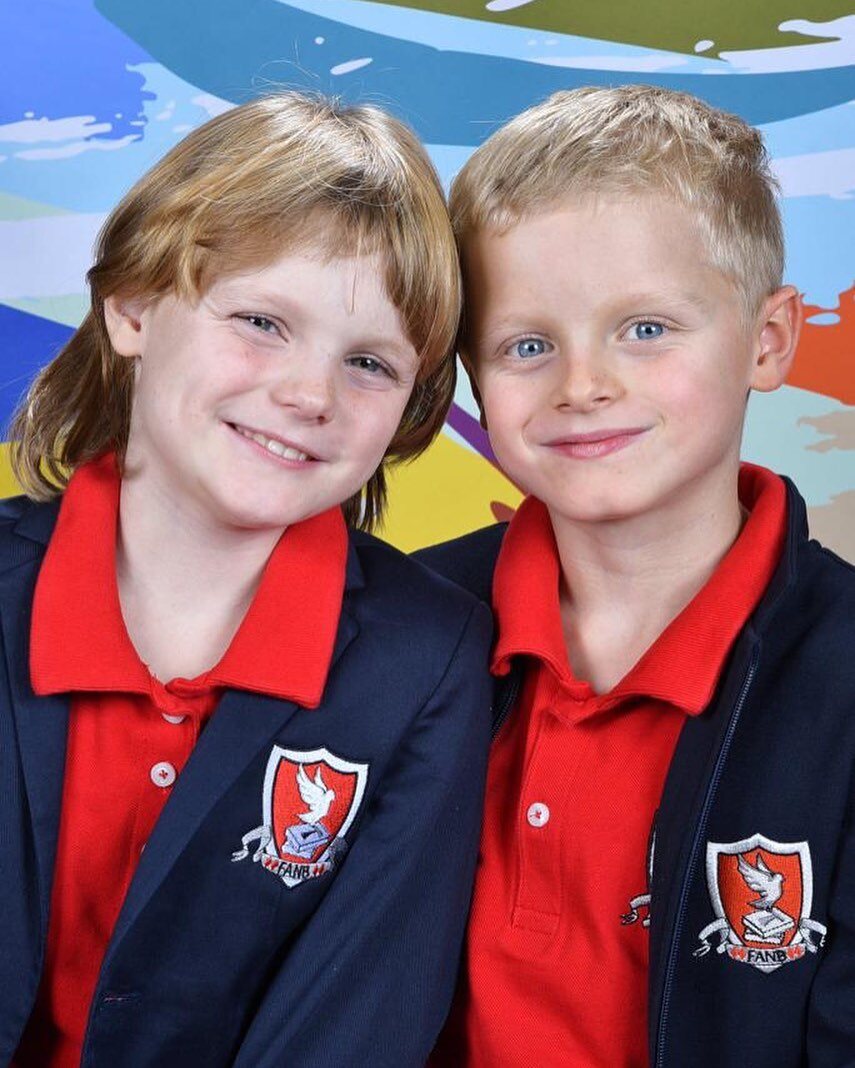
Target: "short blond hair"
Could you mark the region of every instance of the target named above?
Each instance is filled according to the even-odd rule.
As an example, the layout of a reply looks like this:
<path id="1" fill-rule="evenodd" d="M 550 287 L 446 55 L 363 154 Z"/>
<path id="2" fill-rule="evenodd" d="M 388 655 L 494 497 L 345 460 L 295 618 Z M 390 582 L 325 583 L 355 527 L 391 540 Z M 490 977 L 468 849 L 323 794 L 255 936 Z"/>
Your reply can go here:
<path id="1" fill-rule="evenodd" d="M 442 426 L 454 389 L 453 344 L 460 314 L 461 292 L 456 249 L 440 182 L 427 155 L 410 128 L 374 106 L 344 106 L 322 97 L 289 92 L 269 94 L 226 112 L 193 131 L 136 183 L 107 219 L 98 239 L 94 264 L 88 274 L 92 306 L 83 323 L 57 357 L 39 374 L 11 424 L 13 468 L 27 494 L 44 500 L 62 490 L 75 467 L 110 448 L 124 458 L 133 396 L 133 363 L 112 350 L 104 317 L 104 299 L 112 295 L 156 297 L 169 293 L 198 300 L 218 277 L 270 264 L 285 253 L 312 248 L 330 256 L 379 253 L 385 265 L 386 290 L 420 359 L 415 388 L 382 464 L 361 492 L 344 505 L 350 523 L 370 529 L 380 518 L 385 500 L 384 464 L 413 458 L 426 448 Z"/>
<path id="2" fill-rule="evenodd" d="M 782 225 L 776 197 L 777 186 L 760 133 L 737 116 L 715 109 L 691 95 L 647 85 L 630 85 L 617 88 L 584 88 L 559 92 L 515 117 L 476 150 L 453 182 L 450 203 L 453 226 L 461 248 L 472 234 L 489 229 L 501 231 L 535 213 L 555 207 L 560 201 L 660 192 L 691 209 L 713 264 L 737 286 L 746 315 L 754 316 L 764 298 L 781 286 L 784 258 Z"/>

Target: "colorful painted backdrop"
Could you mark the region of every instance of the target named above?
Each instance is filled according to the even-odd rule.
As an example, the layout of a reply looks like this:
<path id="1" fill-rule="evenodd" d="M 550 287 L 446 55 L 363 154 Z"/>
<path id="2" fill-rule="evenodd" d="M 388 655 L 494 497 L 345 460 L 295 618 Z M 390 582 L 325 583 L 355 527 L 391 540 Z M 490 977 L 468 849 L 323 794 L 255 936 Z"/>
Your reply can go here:
<path id="1" fill-rule="evenodd" d="M 643 81 L 688 90 L 762 127 L 780 179 L 789 252 L 787 277 L 804 292 L 809 318 L 789 385 L 777 393 L 751 399 L 745 445 L 745 456 L 795 477 L 807 499 L 815 535 L 855 560 L 855 250 L 855 17 L 847 0 L 766 0 L 609 2 L 548 0 L 382 0 L 31 0 L 7 6 L 0 48 L 0 419 L 5 421 L 30 378 L 68 336 L 87 307 L 84 279 L 95 235 L 109 208 L 144 170 L 193 127 L 234 104 L 275 86 L 310 88 L 389 106 L 417 128 L 446 183 L 476 145 L 509 116 L 558 88 Z M 394 474 L 387 537 L 408 549 L 508 516 L 520 494 L 494 467 L 466 382 L 462 382 L 444 434 L 424 459 Z M 3 456 L 0 493 L 15 490 Z"/>

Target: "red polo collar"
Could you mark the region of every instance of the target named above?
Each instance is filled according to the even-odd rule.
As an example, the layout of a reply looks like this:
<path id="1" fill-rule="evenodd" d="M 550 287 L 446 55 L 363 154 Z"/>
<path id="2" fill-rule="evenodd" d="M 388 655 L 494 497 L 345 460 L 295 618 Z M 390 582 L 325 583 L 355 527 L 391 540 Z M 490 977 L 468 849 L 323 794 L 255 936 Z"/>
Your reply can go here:
<path id="1" fill-rule="evenodd" d="M 159 686 L 140 659 L 129 638 L 122 618 L 115 573 L 115 544 L 121 479 L 112 453 L 77 469 L 67 488 L 36 585 L 31 628 L 30 670 L 33 689 L 38 694 L 82 691 L 150 692 Z M 220 662 L 192 683 L 206 688 L 227 687 L 260 692 L 315 708 L 320 702 L 331 659 L 341 609 L 348 541 L 341 509 L 335 508 L 288 528 L 272 552 L 249 610 Z"/>
<path id="2" fill-rule="evenodd" d="M 739 536 L 704 587 L 610 692 L 598 697 L 594 711 L 605 710 L 630 697 L 650 697 L 670 703 L 691 714 L 698 714 L 709 704 L 726 657 L 737 636 L 764 593 L 781 555 L 786 517 L 786 490 L 782 479 L 763 468 L 745 464 L 740 469 L 739 498 L 750 514 Z M 559 559 L 548 511 L 542 502 L 529 496 L 513 518 L 504 539 L 494 576 L 493 597 L 499 636 L 490 667 L 494 674 L 507 674 L 512 656 L 524 654 L 536 657 L 546 664 L 571 697 L 586 701 L 595 695 L 588 684 L 575 678 L 568 663 L 559 608 Z"/>

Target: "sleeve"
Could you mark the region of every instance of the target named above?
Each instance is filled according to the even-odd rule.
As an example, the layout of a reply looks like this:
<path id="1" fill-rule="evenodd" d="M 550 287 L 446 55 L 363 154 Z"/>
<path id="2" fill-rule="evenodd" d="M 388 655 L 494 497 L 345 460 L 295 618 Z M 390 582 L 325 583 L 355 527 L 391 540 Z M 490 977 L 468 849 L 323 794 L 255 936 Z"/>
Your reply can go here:
<path id="1" fill-rule="evenodd" d="M 828 909 L 828 930 L 824 945 L 819 951 L 823 956 L 813 983 L 808 1014 L 807 1047 L 807 1064 L 812 1068 L 850 1068 L 855 1062 L 855 771 L 853 771 L 853 786 L 850 792 L 849 807 L 841 841 Z"/>
<path id="2" fill-rule="evenodd" d="M 446 671 L 416 720 L 373 799 L 361 829 L 324 900 L 289 947 L 254 1016 L 234 1062 L 235 1068 L 334 1068 L 422 1068 L 445 1018 L 453 996 L 477 856 L 489 740 L 491 683 L 486 667 L 492 627 L 488 610 L 480 604 L 474 608 Z"/>

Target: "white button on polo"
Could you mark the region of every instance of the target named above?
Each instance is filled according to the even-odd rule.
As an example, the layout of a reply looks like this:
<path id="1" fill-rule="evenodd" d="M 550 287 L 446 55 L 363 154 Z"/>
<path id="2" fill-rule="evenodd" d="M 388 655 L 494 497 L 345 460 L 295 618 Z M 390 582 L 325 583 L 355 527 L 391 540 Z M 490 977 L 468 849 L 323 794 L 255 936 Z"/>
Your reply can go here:
<path id="1" fill-rule="evenodd" d="M 527 818 L 528 822 L 532 827 L 539 828 L 545 825 L 550 820 L 550 811 L 546 804 L 539 802 L 535 802 L 527 809 Z"/>
<path id="2" fill-rule="evenodd" d="M 177 774 L 174 766 L 170 762 L 163 761 L 157 763 L 150 769 L 150 776 L 151 780 L 156 786 L 164 788 L 170 787 L 174 783 Z"/>
<path id="3" fill-rule="evenodd" d="M 166 722 L 177 725 L 183 722 L 187 718 L 185 714 L 172 715 L 164 712 L 162 713 L 162 717 Z"/>

